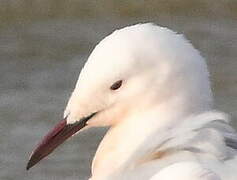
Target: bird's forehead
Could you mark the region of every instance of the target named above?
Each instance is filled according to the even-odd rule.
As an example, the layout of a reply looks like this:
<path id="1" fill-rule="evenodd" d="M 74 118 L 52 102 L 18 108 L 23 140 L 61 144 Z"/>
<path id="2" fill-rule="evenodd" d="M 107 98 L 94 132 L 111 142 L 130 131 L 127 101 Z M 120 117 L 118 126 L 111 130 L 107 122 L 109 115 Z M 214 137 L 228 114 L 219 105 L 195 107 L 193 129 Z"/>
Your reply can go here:
<path id="1" fill-rule="evenodd" d="M 83 76 L 84 78 L 109 79 L 114 79 L 118 78 L 122 76 L 127 76 L 131 74 L 137 69 L 136 64 L 137 60 L 132 52 L 125 48 L 119 47 L 113 45 L 113 47 L 97 46 L 91 54 L 88 59 L 84 67 L 81 72 L 80 76 Z"/>
<path id="2" fill-rule="evenodd" d="M 93 74 L 95 73 L 104 74 L 104 73 L 108 75 L 116 74 L 127 73 L 129 74 L 142 68 L 143 69 L 153 63 L 147 54 L 144 47 L 141 47 L 141 45 L 137 45 L 136 43 L 132 43 L 127 40 L 119 40 L 111 38 L 110 41 L 102 42 L 98 44 L 89 57 L 84 67 L 84 72 Z"/>
<path id="3" fill-rule="evenodd" d="M 134 26 L 116 31 L 102 40 L 95 48 L 92 52 L 87 61 L 83 69 L 80 74 L 79 81 L 103 81 L 107 80 L 112 81 L 135 74 L 139 74 L 143 71 L 149 70 L 154 67 L 160 67 L 162 60 L 167 59 L 165 56 L 166 49 L 165 48 L 166 42 L 170 39 L 166 40 L 166 34 L 173 34 L 173 33 L 162 28 L 157 29 L 154 31 L 154 26 L 150 24 Z M 163 38 L 163 40 L 159 40 Z"/>

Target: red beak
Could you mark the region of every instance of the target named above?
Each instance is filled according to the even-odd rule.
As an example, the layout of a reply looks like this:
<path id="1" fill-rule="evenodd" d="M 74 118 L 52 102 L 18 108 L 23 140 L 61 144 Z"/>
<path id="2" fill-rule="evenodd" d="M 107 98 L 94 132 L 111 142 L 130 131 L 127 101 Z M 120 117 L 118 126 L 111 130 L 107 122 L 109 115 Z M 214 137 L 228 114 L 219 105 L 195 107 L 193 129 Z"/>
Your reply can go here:
<path id="1" fill-rule="evenodd" d="M 76 122 L 73 124 L 67 124 L 66 118 L 58 123 L 42 140 L 38 145 L 34 151 L 33 151 L 27 164 L 26 170 L 27 169 L 28 170 L 36 164 L 41 160 L 52 152 L 61 144 L 67 139 L 77 132 L 81 129 L 85 127 L 88 120 L 92 118 L 96 113 L 92 113 L 91 115 L 81 119 L 80 121 Z"/>

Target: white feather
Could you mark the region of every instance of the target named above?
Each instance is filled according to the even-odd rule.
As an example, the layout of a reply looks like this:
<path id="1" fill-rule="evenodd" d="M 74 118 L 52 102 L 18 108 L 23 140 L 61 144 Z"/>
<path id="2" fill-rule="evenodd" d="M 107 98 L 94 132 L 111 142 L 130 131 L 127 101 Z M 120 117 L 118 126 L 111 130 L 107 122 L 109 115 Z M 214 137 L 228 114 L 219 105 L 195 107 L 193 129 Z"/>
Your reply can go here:
<path id="1" fill-rule="evenodd" d="M 210 171 L 211 170 L 206 169 L 199 164 L 194 162 L 179 162 L 181 163 L 176 163 L 165 168 L 160 171 L 160 172 L 153 176 L 152 177 L 150 180 L 221 180 L 217 175 Z"/>

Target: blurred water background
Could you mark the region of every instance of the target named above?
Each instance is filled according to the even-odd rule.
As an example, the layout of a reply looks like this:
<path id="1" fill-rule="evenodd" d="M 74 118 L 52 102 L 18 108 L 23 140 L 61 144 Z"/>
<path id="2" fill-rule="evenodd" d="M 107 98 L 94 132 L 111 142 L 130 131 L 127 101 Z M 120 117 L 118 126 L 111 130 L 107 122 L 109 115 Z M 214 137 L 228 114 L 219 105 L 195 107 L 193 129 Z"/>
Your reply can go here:
<path id="1" fill-rule="evenodd" d="M 185 34 L 188 38 L 207 60 L 211 75 L 212 85 L 216 101 L 216 108 L 229 113 L 233 119 L 233 125 L 237 128 L 237 48 L 237 0 L 141 0 L 131 1 L 103 0 L 99 1 L 77 0 L 0 0 L 0 137 L 0 180 L 7 180 L 73 180 L 78 179 L 83 180 L 90 176 L 90 165 L 97 146 L 103 135 L 105 130 L 95 129 L 86 131 L 63 144 L 50 156 L 28 172 L 25 169 L 29 154 L 41 138 L 56 122 L 62 118 L 64 108 L 83 64 L 96 43 L 115 29 L 140 22 L 154 22 Z"/>

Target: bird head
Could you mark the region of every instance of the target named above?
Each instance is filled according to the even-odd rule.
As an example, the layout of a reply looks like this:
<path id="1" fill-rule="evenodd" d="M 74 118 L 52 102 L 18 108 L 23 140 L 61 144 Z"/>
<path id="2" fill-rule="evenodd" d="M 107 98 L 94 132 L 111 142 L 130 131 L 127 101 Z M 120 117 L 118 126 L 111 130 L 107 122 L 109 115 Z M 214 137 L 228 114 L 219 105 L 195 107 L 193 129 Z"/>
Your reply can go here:
<path id="1" fill-rule="evenodd" d="M 173 98 L 178 97 L 191 101 L 196 101 L 195 106 L 201 106 L 196 108 L 207 105 L 211 103 L 211 92 L 208 77 L 208 73 L 205 62 L 198 52 L 184 37 L 168 29 L 148 23 L 130 26 L 116 31 L 105 38 L 97 45 L 89 57 L 80 74 L 74 90 L 69 100 L 64 113 L 64 119 L 57 124 L 43 139 L 32 154 L 27 166 L 27 170 L 53 151 L 58 146 L 68 138 L 82 129 L 86 127 L 101 126 L 115 126 L 123 121 L 133 113 L 140 113 L 145 110 L 163 103 Z M 189 109 L 193 103 L 189 103 Z"/>

